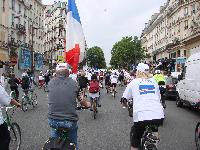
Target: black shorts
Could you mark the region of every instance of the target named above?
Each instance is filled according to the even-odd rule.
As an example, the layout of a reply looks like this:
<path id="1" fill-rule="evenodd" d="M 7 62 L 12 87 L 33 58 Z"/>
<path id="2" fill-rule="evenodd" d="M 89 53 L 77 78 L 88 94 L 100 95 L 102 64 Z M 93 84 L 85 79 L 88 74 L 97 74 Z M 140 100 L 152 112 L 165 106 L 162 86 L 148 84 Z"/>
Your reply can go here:
<path id="1" fill-rule="evenodd" d="M 110 86 L 115 87 L 118 85 L 116 83 L 111 83 L 113 84 Z"/>
<path id="2" fill-rule="evenodd" d="M 135 148 L 139 148 L 141 144 L 141 140 L 142 136 L 143 135 L 145 130 L 146 130 L 145 127 L 151 125 L 155 126 L 157 128 L 153 129 L 153 132 L 158 132 L 158 127 L 163 124 L 163 119 L 157 119 L 155 120 L 154 120 L 135 122 L 131 129 L 130 136 L 130 138 L 131 146 Z"/>
<path id="3" fill-rule="evenodd" d="M 106 80 L 105 82 L 105 86 L 110 86 L 111 84 L 111 82 Z"/>
<path id="4" fill-rule="evenodd" d="M 9 133 L 8 128 L 6 123 L 5 123 L 1 125 L 0 126 L 0 150 L 9 150 L 10 136 L 10 131 Z"/>

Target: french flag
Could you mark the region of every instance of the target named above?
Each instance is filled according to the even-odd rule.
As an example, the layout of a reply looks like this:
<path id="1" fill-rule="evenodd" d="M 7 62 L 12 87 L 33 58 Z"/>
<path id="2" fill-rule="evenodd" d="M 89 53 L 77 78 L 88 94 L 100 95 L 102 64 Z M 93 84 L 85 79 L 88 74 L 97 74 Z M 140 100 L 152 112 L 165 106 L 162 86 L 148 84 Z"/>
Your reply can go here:
<path id="1" fill-rule="evenodd" d="M 85 39 L 81 23 L 80 18 L 77 7 L 75 1 L 76 0 L 68 0 L 67 16 L 66 35 L 66 43 L 65 58 L 67 63 L 72 66 L 72 71 L 73 73 L 77 73 L 78 69 L 78 64 L 83 61 L 84 57 L 85 49 Z"/>

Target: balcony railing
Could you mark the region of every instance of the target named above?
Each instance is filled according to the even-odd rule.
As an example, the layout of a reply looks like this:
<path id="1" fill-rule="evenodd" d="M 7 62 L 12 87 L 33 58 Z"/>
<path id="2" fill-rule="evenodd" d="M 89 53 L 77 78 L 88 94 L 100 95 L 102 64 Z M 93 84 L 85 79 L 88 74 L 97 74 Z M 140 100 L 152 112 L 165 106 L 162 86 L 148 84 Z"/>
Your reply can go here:
<path id="1" fill-rule="evenodd" d="M 26 29 L 24 25 L 20 24 L 16 24 L 16 28 L 18 31 L 18 33 L 25 34 L 26 33 Z"/>
<path id="2" fill-rule="evenodd" d="M 10 47 L 14 47 L 15 48 L 19 47 L 18 41 L 15 40 L 15 38 L 11 38 L 8 42 L 8 46 Z"/>

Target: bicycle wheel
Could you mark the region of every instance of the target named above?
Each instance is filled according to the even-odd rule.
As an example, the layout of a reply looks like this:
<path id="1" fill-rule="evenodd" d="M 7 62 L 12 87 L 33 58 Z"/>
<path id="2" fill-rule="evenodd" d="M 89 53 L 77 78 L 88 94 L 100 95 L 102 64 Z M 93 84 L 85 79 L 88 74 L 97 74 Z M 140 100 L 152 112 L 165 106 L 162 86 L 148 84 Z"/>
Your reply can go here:
<path id="1" fill-rule="evenodd" d="M 198 123 L 197 124 L 195 130 L 195 141 L 197 150 L 200 150 L 200 122 Z"/>
<path id="2" fill-rule="evenodd" d="M 9 150 L 20 150 L 21 142 L 21 132 L 20 128 L 18 124 L 14 122 L 14 123 L 11 124 L 10 131 L 10 135 L 11 139 L 10 142 L 10 146 Z"/>
<path id="3" fill-rule="evenodd" d="M 46 85 L 44 85 L 44 92 L 48 92 L 48 86 Z"/>
<path id="4" fill-rule="evenodd" d="M 33 92 L 31 98 L 33 108 L 34 106 L 35 108 L 38 103 L 37 98 L 37 94 Z"/>
<path id="5" fill-rule="evenodd" d="M 96 118 L 97 110 L 97 106 L 96 99 L 94 99 L 93 102 L 93 116 L 95 120 Z"/>
<path id="6" fill-rule="evenodd" d="M 26 112 L 28 110 L 28 106 L 27 99 L 26 97 L 22 97 L 22 102 L 21 106 L 23 111 Z"/>

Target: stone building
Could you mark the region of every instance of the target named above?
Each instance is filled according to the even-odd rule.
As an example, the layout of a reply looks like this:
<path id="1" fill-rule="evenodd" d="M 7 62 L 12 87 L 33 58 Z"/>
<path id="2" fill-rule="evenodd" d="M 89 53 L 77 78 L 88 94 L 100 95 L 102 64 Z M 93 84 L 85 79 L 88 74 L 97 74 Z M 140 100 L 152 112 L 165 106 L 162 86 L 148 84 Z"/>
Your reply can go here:
<path id="1" fill-rule="evenodd" d="M 44 6 L 40 0 L 3 0 L 3 5 L 2 3 L 3 8 L 0 8 L 0 12 L 3 14 L 0 18 L 1 22 L 0 21 L 0 25 L 4 30 L 0 37 L 3 42 L 3 40 L 7 43 L 6 52 L 4 49 L 4 54 L 5 56 L 3 61 L 8 62 L 8 66 L 14 66 L 14 72 L 18 74 L 18 70 L 31 69 L 33 68 L 37 70 L 42 68 L 38 68 L 38 62 L 36 56 L 40 56 L 36 54 L 42 54 L 44 50 L 42 38 L 44 34 L 43 33 L 43 23 L 44 25 L 43 18 Z M 31 64 L 33 59 L 33 65 Z"/>
<path id="2" fill-rule="evenodd" d="M 60 1 L 56 2 L 52 5 L 47 5 L 45 9 L 45 14 L 44 25 L 45 29 L 44 40 L 44 47 L 45 51 L 44 54 L 46 62 L 50 64 L 50 68 L 51 67 L 57 62 L 64 62 L 64 53 L 65 43 L 66 33 L 65 29 L 66 25 L 66 14 L 67 2 L 63 2 Z"/>
<path id="3" fill-rule="evenodd" d="M 176 60 L 176 71 L 180 71 L 182 66 L 187 58 L 192 54 L 200 51 L 200 0 L 168 0 L 160 9 L 159 13 L 153 15 L 150 21 L 146 24 L 145 28 L 142 33 L 141 38 L 143 46 L 147 51 L 148 60 L 155 61 L 159 59 L 165 58 L 170 58 Z"/>

